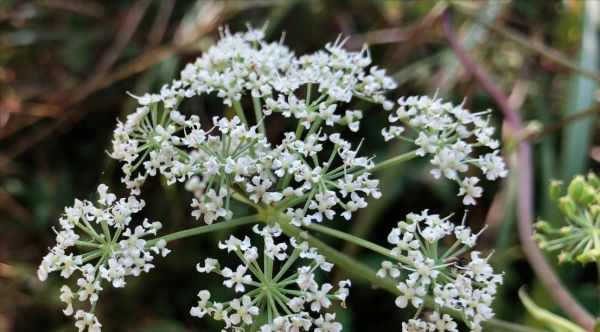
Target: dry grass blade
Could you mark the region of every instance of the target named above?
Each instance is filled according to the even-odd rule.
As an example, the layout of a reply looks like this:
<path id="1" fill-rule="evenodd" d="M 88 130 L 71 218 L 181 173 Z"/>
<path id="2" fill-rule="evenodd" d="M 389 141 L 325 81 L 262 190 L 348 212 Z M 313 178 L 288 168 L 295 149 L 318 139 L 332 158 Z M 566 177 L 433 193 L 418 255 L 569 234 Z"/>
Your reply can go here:
<path id="1" fill-rule="evenodd" d="M 166 30 L 168 26 L 169 19 L 174 7 L 176 0 L 170 1 L 162 1 L 159 10 L 152 28 L 149 33 L 148 38 L 147 49 L 151 49 L 158 46 L 164 36 Z"/>
<path id="2" fill-rule="evenodd" d="M 0 187 L 0 211 L 4 211 L 13 216 L 17 220 L 23 221 L 32 219 L 31 213 L 12 197 L 4 188 Z"/>
<path id="3" fill-rule="evenodd" d="M 453 8 L 472 19 L 478 23 L 526 48 L 537 52 L 539 55 L 565 67 L 600 82 L 600 73 L 587 70 L 584 68 L 573 62 L 560 52 L 542 43 L 540 40 L 536 39 L 531 40 L 519 33 L 509 28 L 489 23 L 480 18 L 477 12 L 474 12 L 459 5 L 455 5 Z"/>
<path id="4" fill-rule="evenodd" d="M 147 0 L 143 0 L 134 3 L 134 4 L 128 11 L 114 40 L 112 45 L 104 54 L 91 77 L 90 82 L 102 78 L 117 60 L 119 55 L 123 49 L 131 39 L 145 14 L 147 11 L 151 2 Z"/>
<path id="5" fill-rule="evenodd" d="M 65 93 L 66 99 L 56 102 L 58 104 L 44 104 L 34 106 L 45 109 L 46 111 L 51 110 L 54 114 L 46 114 L 46 117 L 58 117 L 64 109 L 84 99 L 95 90 L 94 88 L 98 81 L 101 81 L 116 61 L 123 49 L 131 39 L 152 2 L 145 0 L 136 2 L 128 11 L 124 19 L 111 47 L 107 50 L 101 58 L 95 70 L 81 88 L 77 89 L 75 94 Z M 0 134 L 0 138 L 6 137 L 34 124 L 38 122 L 41 118 L 37 116 L 31 118 L 21 119 L 17 122 L 6 128 L 3 125 Z M 19 109 L 15 114 L 31 116 L 36 113 L 33 109 L 25 110 Z M 71 90 L 71 88 L 63 88 L 63 90 Z"/>
<path id="6" fill-rule="evenodd" d="M 348 40 L 347 45 L 348 49 L 360 49 L 364 44 L 373 45 L 403 42 L 412 39 L 415 34 L 427 31 L 430 26 L 434 24 L 447 7 L 446 2 L 439 2 L 431 9 L 425 17 L 413 25 L 406 27 L 398 27 L 371 31 L 361 35 L 354 36 Z"/>
<path id="7" fill-rule="evenodd" d="M 572 123 L 584 118 L 590 117 L 594 117 L 600 114 L 600 105 L 596 105 L 596 106 L 584 111 L 569 115 L 556 122 L 547 125 L 537 130 L 529 130 L 525 129 L 525 132 L 516 139 L 523 140 L 535 140 L 545 135 L 556 131 Z"/>
<path id="8" fill-rule="evenodd" d="M 181 52 L 197 42 L 209 31 L 213 30 L 221 21 L 225 15 L 225 6 L 219 3 L 209 2 L 201 5 L 197 19 L 192 26 L 188 25 L 182 25 L 185 29 L 179 28 L 179 35 L 184 36 L 171 45 L 160 47 L 144 53 L 137 58 L 115 69 L 98 80 L 94 80 L 74 98 L 64 105 L 59 106 L 63 109 L 69 109 L 93 93 L 110 86 L 116 82 L 143 71 L 161 61 Z M 76 112 L 72 109 L 68 111 L 61 111 L 61 117 L 42 128 L 33 136 L 26 136 L 18 140 L 6 154 L 0 154 L 0 169 L 4 169 L 7 164 L 54 132 L 58 128 L 67 123 L 77 122 L 87 114 L 88 110 Z M 8 136 L 5 131 L 0 138 Z M 17 132 L 13 130 L 8 133 Z"/>

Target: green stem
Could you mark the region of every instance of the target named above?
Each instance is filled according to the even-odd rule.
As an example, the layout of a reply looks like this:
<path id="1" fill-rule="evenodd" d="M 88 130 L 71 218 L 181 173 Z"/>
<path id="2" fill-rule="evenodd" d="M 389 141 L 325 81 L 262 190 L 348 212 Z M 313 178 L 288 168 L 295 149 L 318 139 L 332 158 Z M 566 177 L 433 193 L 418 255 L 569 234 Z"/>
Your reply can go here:
<path id="1" fill-rule="evenodd" d="M 78 222 L 75 225 L 94 239 L 100 243 L 104 243 L 103 239 L 95 230 L 89 223 L 86 219 L 82 219 L 85 224 L 85 226 Z"/>
<path id="2" fill-rule="evenodd" d="M 183 238 L 189 237 L 223 229 L 231 228 L 248 224 L 254 223 L 259 221 L 259 215 L 252 215 L 238 218 L 209 225 L 201 226 L 184 230 L 170 234 L 149 241 L 146 245 L 147 248 L 152 246 L 156 244 L 159 240 L 164 240 L 168 242 Z"/>
<path id="3" fill-rule="evenodd" d="M 291 256 L 287 258 L 285 263 L 280 269 L 278 273 L 273 279 L 273 283 L 277 283 L 279 280 L 285 273 L 295 261 L 296 261 L 300 254 L 300 250 L 296 249 L 297 250 L 294 250 Z"/>
<path id="4" fill-rule="evenodd" d="M 234 99 L 233 104 L 236 114 L 240 119 L 244 125 L 248 126 L 248 124 L 245 116 L 244 111 L 239 101 L 235 100 Z"/>
<path id="5" fill-rule="evenodd" d="M 366 172 L 373 173 L 401 163 L 412 159 L 417 157 L 416 150 L 414 150 L 397 156 L 376 164 L 374 167 L 367 169 L 361 169 L 352 173 L 355 175 L 360 174 Z"/>
<path id="6" fill-rule="evenodd" d="M 89 247 L 98 248 L 102 248 L 102 246 L 98 244 L 85 241 L 77 241 L 74 243 L 78 246 Z"/>
<path id="7" fill-rule="evenodd" d="M 96 252 L 95 252 L 90 255 L 85 257 L 82 259 L 82 263 L 85 263 L 99 257 L 103 255 L 104 252 L 100 250 Z"/>
<path id="8" fill-rule="evenodd" d="M 243 195 L 236 191 L 233 191 L 231 195 L 231 197 L 238 201 L 250 206 L 255 207 L 255 209 L 258 205 L 248 199 Z"/>
<path id="9" fill-rule="evenodd" d="M 334 237 L 343 240 L 347 241 L 362 247 L 373 251 L 379 254 L 399 261 L 404 264 L 408 264 L 409 263 L 407 258 L 403 256 L 396 256 L 392 255 L 389 249 L 376 244 L 366 240 L 347 233 L 330 228 L 329 227 L 314 223 L 312 223 L 306 226 L 309 229 Z"/>
<path id="10" fill-rule="evenodd" d="M 394 294 L 399 294 L 399 292 L 396 288 L 396 282 L 389 278 L 381 278 L 375 275 L 377 273 L 367 266 L 359 262 L 358 262 L 310 235 L 304 233 L 298 228 L 290 224 L 287 219 L 279 221 L 279 223 L 283 232 L 290 237 L 294 237 L 306 240 L 311 246 L 316 248 L 320 254 L 322 254 L 339 267 L 347 271 L 349 275 L 366 280 Z"/>
<path id="11" fill-rule="evenodd" d="M 322 118 L 317 118 L 313 123 L 306 136 L 306 137 L 310 136 L 310 135 L 315 133 L 320 126 L 322 122 Z"/>
<path id="12" fill-rule="evenodd" d="M 266 131 L 263 116 L 262 108 L 260 98 L 253 97 L 252 99 L 253 101 L 253 105 L 257 124 L 258 123 L 260 123 L 259 128 L 259 132 L 264 135 L 266 134 Z"/>

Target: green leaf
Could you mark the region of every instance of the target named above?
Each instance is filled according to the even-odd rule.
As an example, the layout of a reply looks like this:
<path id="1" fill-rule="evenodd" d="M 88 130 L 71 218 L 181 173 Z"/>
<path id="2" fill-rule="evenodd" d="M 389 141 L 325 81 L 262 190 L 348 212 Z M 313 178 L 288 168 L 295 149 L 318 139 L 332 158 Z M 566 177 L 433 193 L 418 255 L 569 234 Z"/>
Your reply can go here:
<path id="1" fill-rule="evenodd" d="M 519 297 L 521 301 L 529 313 L 537 320 L 545 324 L 547 327 L 556 332 L 585 332 L 585 330 L 577 325 L 553 313 L 538 306 L 526 293 L 522 287 L 519 291 Z"/>
<path id="2" fill-rule="evenodd" d="M 586 173 L 589 159 L 588 154 L 591 142 L 594 118 L 586 118 L 573 123 L 565 127 L 563 134 L 562 159 L 562 163 L 561 167 L 563 180 L 568 180 L 577 174 Z M 583 27 L 581 39 L 581 50 L 580 54 L 579 65 L 583 68 L 590 71 L 598 72 L 598 58 L 600 58 L 599 48 L 600 42 L 598 35 L 596 26 L 598 17 L 594 17 L 594 4 L 591 2 L 585 2 L 583 17 Z M 564 115 L 569 116 L 579 112 L 583 112 L 593 106 L 595 90 L 598 88 L 598 84 L 594 81 L 581 75 L 575 75 L 571 80 L 568 93 L 568 98 Z"/>

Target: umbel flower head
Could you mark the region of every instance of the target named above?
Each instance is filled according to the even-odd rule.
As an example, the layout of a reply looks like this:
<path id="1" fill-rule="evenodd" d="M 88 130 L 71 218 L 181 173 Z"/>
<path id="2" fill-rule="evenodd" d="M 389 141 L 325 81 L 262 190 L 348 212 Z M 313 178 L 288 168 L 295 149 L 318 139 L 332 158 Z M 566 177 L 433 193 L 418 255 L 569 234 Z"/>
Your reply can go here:
<path id="1" fill-rule="evenodd" d="M 388 242 L 394 246 L 389 255 L 394 261 L 383 261 L 377 274 L 381 277 L 390 277 L 398 280 L 397 288 L 400 294 L 394 303 L 400 308 L 414 307 L 420 312 L 424 308 L 426 296 L 432 296 L 434 301 L 434 312 L 429 321 L 423 321 L 416 318 L 403 325 L 403 331 L 457 331 L 457 325 L 450 316 L 440 313 L 444 307 L 460 311 L 465 322 L 472 331 L 480 331 L 482 322 L 494 316 L 491 305 L 499 285 L 503 279 L 501 274 L 495 274 L 488 262 L 489 257 L 481 257 L 481 252 L 471 251 L 468 260 L 463 257 L 475 244 L 480 233 L 475 234 L 464 225 L 465 217 L 461 225 L 456 226 L 449 221 L 451 216 L 443 218 L 436 214 L 430 214 L 425 210 L 418 214 L 409 214 L 388 234 Z M 438 242 L 447 237 L 454 237 L 454 243 L 442 251 Z"/>
<path id="2" fill-rule="evenodd" d="M 294 237 L 287 241 L 277 242 L 282 231 L 276 223 L 273 227 L 266 226 L 262 229 L 256 224 L 252 230 L 263 238 L 261 248 L 253 246 L 247 235 L 243 240 L 231 235 L 229 239 L 219 243 L 219 248 L 236 255 L 242 263 L 233 269 L 221 266 L 217 259 L 207 258 L 203 263 L 197 265 L 197 270 L 202 273 L 216 273 L 224 278 L 223 285 L 233 290 L 237 296 L 230 300 L 223 301 L 212 299 L 212 294 L 207 290 L 201 290 L 198 294 L 199 302 L 189 311 L 192 316 L 200 317 L 209 316 L 224 323 L 224 331 L 242 331 L 257 330 L 263 332 L 310 331 L 308 330 L 338 332 L 343 328 L 335 319 L 335 314 L 326 312 L 335 301 L 343 304 L 349 294 L 350 280 L 339 281 L 337 291 L 330 283 L 319 283 L 317 277 L 318 271 L 329 272 L 333 266 L 305 242 L 297 242 Z M 266 317 L 259 317 L 261 312 L 266 313 Z"/>
<path id="3" fill-rule="evenodd" d="M 251 29 L 247 32 L 232 34 L 226 29 L 221 31 L 221 40 L 193 63 L 187 65 L 181 73 L 181 78 L 162 88 L 160 94 L 147 94 L 138 98 L 139 108 L 123 123 L 119 123 L 114 133 L 112 157 L 123 162 L 124 182 L 136 195 L 142 183 L 150 176 L 163 175 L 169 183 L 186 182 L 186 188 L 194 193 L 195 198 L 192 202 L 193 216 L 209 224 L 219 219 L 231 219 L 231 197 L 244 197 L 254 205 L 284 205 L 296 225 L 333 218 L 338 213 L 348 220 L 354 212 L 367 206 L 366 196 L 379 197 L 378 180 L 372 180 L 368 168 L 373 166 L 372 159 L 358 156 L 358 151 L 338 133 L 325 133 L 327 127 L 348 126 L 353 132 L 358 130 L 362 112 L 346 108 L 354 96 L 389 108 L 393 103 L 385 99 L 384 93 L 397 86 L 384 70 L 369 66 L 371 59 L 367 47 L 357 53 L 343 50 L 344 40 L 339 39 L 314 54 L 297 57 L 283 44 L 263 41 L 263 29 Z M 222 99 L 225 106 L 233 107 L 236 113 L 233 118 L 214 117 L 211 124 L 201 124 L 198 115 L 186 116 L 178 110 L 181 100 L 202 94 L 212 94 Z M 283 133 L 281 142 L 269 143 L 265 136 L 265 119 L 276 115 L 296 122 L 295 130 Z M 255 125 L 250 125 L 242 108 L 243 95 L 251 99 L 255 114 Z"/>
<path id="4" fill-rule="evenodd" d="M 430 98 L 426 96 L 413 96 L 406 98 L 399 98 L 398 103 L 399 107 L 388 117 L 391 124 L 398 122 L 402 125 L 393 125 L 381 131 L 386 141 L 396 138 L 410 141 L 419 147 L 415 153 L 420 156 L 431 155 L 430 163 L 435 167 L 430 171 L 436 179 L 442 176 L 450 180 L 457 182 L 460 188 L 458 196 L 464 196 L 463 201 L 465 205 L 475 204 L 475 198 L 480 197 L 483 191 L 481 187 L 477 186 L 480 181 L 479 177 L 463 175 L 469 171 L 469 166 L 480 169 L 488 180 L 493 180 L 507 175 L 505 164 L 499 154 L 499 142 L 492 137 L 495 130 L 489 123 L 489 111 L 478 113 L 471 113 L 460 105 L 456 106 L 437 97 Z M 476 149 L 483 147 L 490 148 L 492 152 L 481 155 L 476 154 Z M 405 128 L 410 128 L 414 133 L 415 137 L 409 138 L 404 136 Z"/>
<path id="5" fill-rule="evenodd" d="M 566 195 L 562 196 L 563 190 L 561 181 L 552 181 L 550 188 L 550 196 L 557 204 L 564 218 L 564 223 L 556 227 L 553 223 L 541 220 L 534 224 L 538 233 L 534 237 L 541 249 L 548 251 L 560 251 L 558 258 L 560 262 L 571 262 L 575 260 L 581 263 L 600 262 L 600 180 L 594 173 L 589 173 L 587 177 L 577 176 L 568 185 Z"/>
<path id="6" fill-rule="evenodd" d="M 65 212 L 60 219 L 60 230 L 56 231 L 56 244 L 43 259 L 38 271 L 39 280 L 45 280 L 50 272 L 59 272 L 65 280 L 77 274 L 76 287 L 72 288 L 65 284 L 61 288 L 60 300 L 68 306 L 63 311 L 65 315 L 70 316 L 74 313 L 73 299 L 83 304 L 88 303 L 92 307 L 88 311 L 80 309 L 75 312 L 76 326 L 79 330 L 100 331 L 101 324 L 93 313 L 105 281 L 118 288 L 125 286 L 125 277 L 132 275 L 137 276 L 143 272 L 147 272 L 154 267 L 152 263 L 155 254 L 167 255 L 169 251 L 164 240 L 149 242 L 144 238 L 155 234 L 162 227 L 160 222 L 150 222 L 146 220 L 134 227 L 132 223 L 132 215 L 140 211 L 144 206 L 144 202 L 133 196 L 119 199 L 109 191 L 107 185 L 101 184 L 98 188 L 98 198 L 95 202 L 75 200 L 74 206 L 65 208 Z"/>

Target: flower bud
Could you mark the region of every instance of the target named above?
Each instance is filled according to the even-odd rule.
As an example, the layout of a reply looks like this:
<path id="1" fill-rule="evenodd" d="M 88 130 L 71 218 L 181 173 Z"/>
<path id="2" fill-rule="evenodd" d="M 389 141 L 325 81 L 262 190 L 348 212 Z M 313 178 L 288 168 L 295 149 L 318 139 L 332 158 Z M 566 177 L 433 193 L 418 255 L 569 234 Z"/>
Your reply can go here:
<path id="1" fill-rule="evenodd" d="M 561 235 L 568 235 L 571 231 L 572 233 L 573 227 L 569 226 L 568 226 L 565 226 L 561 227 L 559 231 Z"/>
<path id="2" fill-rule="evenodd" d="M 572 255 L 564 251 L 558 255 L 558 259 L 560 263 L 569 262 L 573 260 Z"/>
<path id="3" fill-rule="evenodd" d="M 552 200 L 558 200 L 561 194 L 562 188 L 562 181 L 554 180 L 552 181 L 551 182 L 549 188 L 549 195 Z"/>
<path id="4" fill-rule="evenodd" d="M 592 219 L 596 219 L 600 213 L 600 205 L 598 204 L 594 204 L 596 205 L 591 205 L 589 208 L 589 210 L 591 214 Z M 598 196 L 598 199 L 600 199 L 600 194 L 596 196 Z"/>
<path id="5" fill-rule="evenodd" d="M 575 202 L 579 201 L 580 198 L 584 187 L 586 183 L 585 184 L 585 180 L 582 175 L 581 177 L 580 175 L 574 178 L 570 183 L 567 190 L 568 194 Z"/>
<path id="6" fill-rule="evenodd" d="M 571 197 L 569 196 L 565 196 L 560 198 L 559 199 L 559 208 L 564 215 L 571 218 L 575 216 L 576 208 L 577 208 L 575 203 Z"/>
<path id="7" fill-rule="evenodd" d="M 600 248 L 593 248 L 593 249 L 589 251 L 589 255 L 590 255 L 592 260 L 597 262 L 600 261 Z"/>
<path id="8" fill-rule="evenodd" d="M 549 222 L 542 220 L 538 220 L 534 225 L 537 230 L 543 233 L 548 233 L 552 231 L 552 227 Z"/>
<path id="9" fill-rule="evenodd" d="M 600 178 L 593 173 L 589 173 L 588 176 L 588 183 L 593 187 L 596 189 L 600 189 Z"/>
<path id="10" fill-rule="evenodd" d="M 578 255 L 577 254 L 576 260 L 581 263 L 584 264 L 593 261 L 593 258 L 591 254 L 590 253 L 592 252 L 584 252 Z"/>
<path id="11" fill-rule="evenodd" d="M 538 246 L 541 249 L 545 249 L 547 243 L 544 236 L 543 235 L 538 233 L 539 234 L 534 234 L 531 238 Z"/>
<path id="12" fill-rule="evenodd" d="M 583 189 L 580 196 L 579 201 L 582 205 L 586 206 L 592 203 L 596 199 L 595 195 L 596 193 L 594 189 L 591 185 L 586 184 Z"/>

